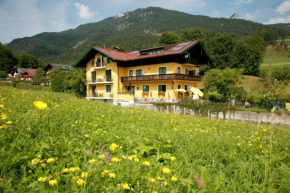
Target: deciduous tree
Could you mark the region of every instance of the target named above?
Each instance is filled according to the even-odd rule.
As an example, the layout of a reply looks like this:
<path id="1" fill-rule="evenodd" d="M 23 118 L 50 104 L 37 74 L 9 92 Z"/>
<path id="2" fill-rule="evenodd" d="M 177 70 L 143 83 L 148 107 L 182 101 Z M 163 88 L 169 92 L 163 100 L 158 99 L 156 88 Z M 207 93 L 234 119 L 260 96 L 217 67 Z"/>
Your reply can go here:
<path id="1" fill-rule="evenodd" d="M 216 91 L 223 96 L 223 100 L 225 101 L 231 97 L 235 98 L 236 94 L 236 90 L 238 86 L 239 80 L 239 78 L 242 73 L 242 71 L 237 69 L 231 69 L 227 68 L 223 70 L 219 69 L 212 69 L 208 71 L 202 79 L 202 83 L 203 85 L 207 91 Z"/>

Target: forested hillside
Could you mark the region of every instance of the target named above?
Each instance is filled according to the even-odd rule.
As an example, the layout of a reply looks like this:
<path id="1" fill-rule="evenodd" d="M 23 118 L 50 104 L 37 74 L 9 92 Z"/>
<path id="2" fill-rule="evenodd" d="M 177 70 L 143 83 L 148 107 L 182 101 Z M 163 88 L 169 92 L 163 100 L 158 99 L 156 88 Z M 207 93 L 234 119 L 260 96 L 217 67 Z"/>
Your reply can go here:
<path id="1" fill-rule="evenodd" d="M 116 45 L 123 47 L 126 50 L 131 50 L 151 47 L 162 33 L 171 30 L 179 33 L 181 29 L 187 29 L 199 26 L 203 32 L 220 33 L 235 33 L 242 36 L 245 36 L 257 31 L 268 29 L 274 29 L 281 30 L 286 35 L 290 34 L 290 30 L 288 24 L 269 25 L 265 25 L 244 20 L 229 19 L 223 18 L 211 18 L 206 16 L 192 15 L 176 11 L 153 7 L 149 7 L 144 9 L 138 9 L 132 12 L 128 12 L 122 17 L 111 17 L 99 22 L 82 25 L 76 28 L 61 32 L 46 32 L 27 38 L 16 39 L 11 42 L 7 46 L 17 53 L 23 52 L 32 54 L 43 59 L 44 61 L 49 62 L 67 63 L 72 64 L 92 45 L 109 47 Z"/>

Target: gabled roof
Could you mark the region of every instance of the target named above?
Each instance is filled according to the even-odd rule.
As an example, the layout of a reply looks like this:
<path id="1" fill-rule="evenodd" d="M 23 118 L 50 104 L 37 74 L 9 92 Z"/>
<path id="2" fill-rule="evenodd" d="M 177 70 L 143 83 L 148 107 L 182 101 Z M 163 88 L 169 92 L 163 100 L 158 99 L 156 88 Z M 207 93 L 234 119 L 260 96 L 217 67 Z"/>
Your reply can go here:
<path id="1" fill-rule="evenodd" d="M 176 44 L 168 45 L 156 48 L 154 48 L 139 50 L 126 52 L 122 52 L 99 47 L 95 46 L 91 47 L 87 52 L 74 66 L 81 66 L 82 63 L 86 63 L 87 62 L 98 52 L 105 56 L 106 56 L 115 61 L 121 61 L 126 62 L 130 61 L 146 59 L 160 57 L 168 56 L 173 55 L 177 55 L 182 54 L 191 48 L 197 45 L 201 45 L 202 48 L 205 52 L 210 60 L 212 60 L 210 58 L 204 49 L 202 45 L 198 40 L 193 40 L 195 41 L 190 41 Z M 145 51 L 153 50 L 157 49 L 163 49 L 163 51 L 164 52 L 147 55 L 145 55 L 139 54 Z"/>
<path id="2" fill-rule="evenodd" d="M 48 64 L 45 68 L 44 70 L 46 70 L 50 68 L 50 67 L 54 68 L 58 68 L 59 67 L 63 70 L 70 70 L 71 68 L 71 66 L 66 64 L 60 64 L 52 63 L 48 63 Z"/>
<path id="3" fill-rule="evenodd" d="M 35 75 L 36 71 L 36 69 L 28 69 L 22 73 L 22 76 L 27 76 L 28 74 L 29 77 L 33 77 Z"/>

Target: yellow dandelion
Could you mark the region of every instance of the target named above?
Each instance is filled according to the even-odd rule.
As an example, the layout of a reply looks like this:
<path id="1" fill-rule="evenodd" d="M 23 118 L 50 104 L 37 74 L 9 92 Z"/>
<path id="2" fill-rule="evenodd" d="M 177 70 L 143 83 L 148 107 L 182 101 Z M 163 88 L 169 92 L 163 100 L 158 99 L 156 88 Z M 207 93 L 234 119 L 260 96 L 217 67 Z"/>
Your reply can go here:
<path id="1" fill-rule="evenodd" d="M 38 182 L 45 182 L 47 178 L 40 177 L 39 179 L 38 177 Z"/>
<path id="2" fill-rule="evenodd" d="M 48 107 L 47 104 L 42 101 L 34 101 L 33 104 L 35 108 L 39 110 L 43 110 L 47 108 Z"/>
<path id="3" fill-rule="evenodd" d="M 174 176 L 172 176 L 171 179 L 173 181 L 177 181 L 177 178 Z"/>
<path id="4" fill-rule="evenodd" d="M 92 159 L 88 161 L 90 164 L 91 164 L 97 161 L 96 159 Z"/>
<path id="5" fill-rule="evenodd" d="M 136 158 L 133 160 L 138 163 L 140 161 L 138 160 L 140 159 Z"/>
<path id="6" fill-rule="evenodd" d="M 119 147 L 116 143 L 112 143 L 110 146 L 110 150 L 114 151 L 116 149 Z"/>
<path id="7" fill-rule="evenodd" d="M 175 161 L 176 159 L 176 157 L 172 156 L 170 157 L 171 161 Z"/>
<path id="8" fill-rule="evenodd" d="M 164 183 L 163 181 L 163 185 L 166 186 L 169 184 L 165 181 Z"/>
<path id="9" fill-rule="evenodd" d="M 163 172 L 163 173 L 167 174 L 171 173 L 171 170 L 169 168 L 165 167 L 164 166 L 162 170 Z"/>
<path id="10" fill-rule="evenodd" d="M 123 189 L 128 190 L 130 190 L 130 187 L 128 183 L 126 182 L 121 184 Z"/>
<path id="11" fill-rule="evenodd" d="M 31 164 L 34 165 L 38 164 L 40 161 L 40 159 L 36 158 L 32 160 L 31 159 Z"/>
<path id="12" fill-rule="evenodd" d="M 154 183 L 156 180 L 153 178 L 149 178 L 148 180 L 152 183 Z"/>
<path id="13" fill-rule="evenodd" d="M 50 180 L 49 183 L 50 186 L 55 186 L 53 185 L 57 184 L 57 180 Z"/>
<path id="14" fill-rule="evenodd" d="M 116 176 L 117 175 L 113 173 L 109 173 L 109 178 L 115 178 Z"/>
<path id="15" fill-rule="evenodd" d="M 64 173 L 68 173 L 70 170 L 67 168 L 65 168 L 61 171 Z"/>
<path id="16" fill-rule="evenodd" d="M 46 162 L 48 163 L 51 163 L 55 161 L 55 159 L 54 158 L 50 158 L 49 159 L 48 158 Z"/>
<path id="17" fill-rule="evenodd" d="M 143 164 L 145 166 L 150 166 L 150 162 L 148 161 L 144 161 Z"/>
<path id="18" fill-rule="evenodd" d="M 238 143 L 237 142 L 237 146 L 240 146 L 242 144 Z"/>
<path id="19" fill-rule="evenodd" d="M 82 178 L 84 178 L 88 176 L 88 173 L 86 172 L 82 172 L 81 175 Z"/>
<path id="20" fill-rule="evenodd" d="M 106 158 L 105 154 L 101 154 L 103 155 L 99 155 L 98 158 L 102 159 Z"/>
<path id="21" fill-rule="evenodd" d="M 84 184 L 86 182 L 84 180 L 80 179 L 78 179 L 76 183 L 80 186 Z"/>
<path id="22" fill-rule="evenodd" d="M 110 160 L 113 162 L 119 162 L 121 160 L 119 159 L 115 157 L 114 157 Z"/>
<path id="23" fill-rule="evenodd" d="M 0 108 L 2 108 L 3 110 L 4 106 L 3 104 L 2 104 L 0 104 Z"/>
<path id="24" fill-rule="evenodd" d="M 11 125 L 12 123 L 12 121 L 10 121 L 6 122 L 7 125 Z"/>

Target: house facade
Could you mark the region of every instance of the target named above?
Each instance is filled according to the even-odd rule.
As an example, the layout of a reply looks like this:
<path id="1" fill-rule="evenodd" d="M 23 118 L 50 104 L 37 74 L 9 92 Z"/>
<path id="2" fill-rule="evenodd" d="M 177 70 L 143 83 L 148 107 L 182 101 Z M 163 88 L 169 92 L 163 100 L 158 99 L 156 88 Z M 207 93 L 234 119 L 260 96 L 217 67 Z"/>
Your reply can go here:
<path id="1" fill-rule="evenodd" d="M 135 51 L 123 52 L 97 47 L 90 48 L 87 52 L 75 65 L 75 67 L 85 67 L 87 80 L 87 99 L 93 99 L 104 100 L 116 104 L 120 104 L 124 102 L 132 103 L 137 102 L 155 102 L 159 101 L 170 102 L 174 102 L 187 97 L 192 97 L 193 94 L 190 90 L 191 87 L 199 88 L 201 78 L 199 74 L 199 64 L 211 64 L 211 59 L 199 41 L 191 41 L 182 43 Z M 187 92 L 178 92 L 177 89 L 183 89 Z"/>

